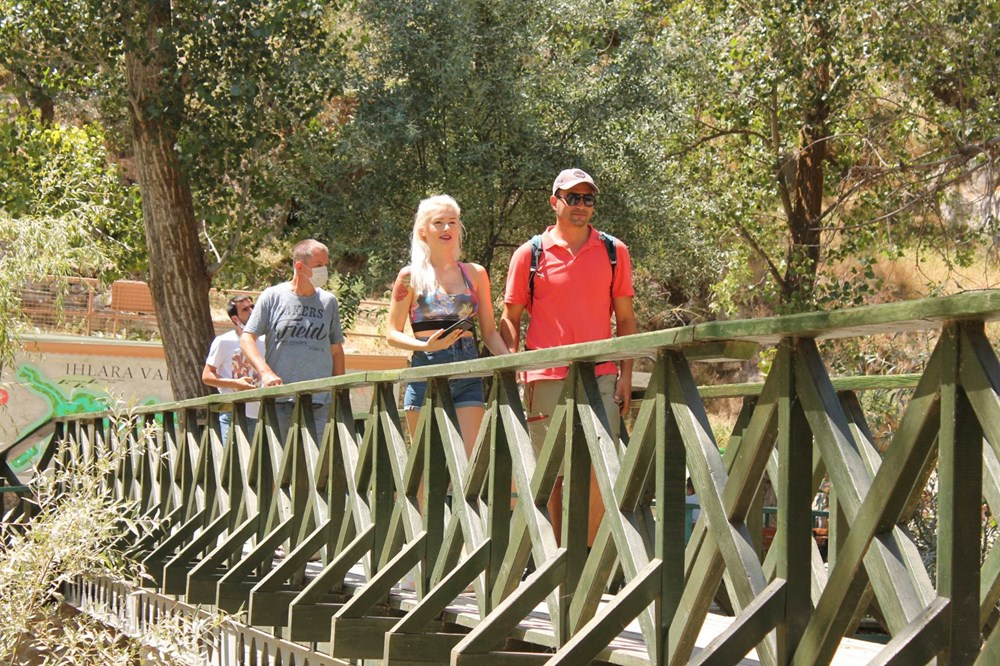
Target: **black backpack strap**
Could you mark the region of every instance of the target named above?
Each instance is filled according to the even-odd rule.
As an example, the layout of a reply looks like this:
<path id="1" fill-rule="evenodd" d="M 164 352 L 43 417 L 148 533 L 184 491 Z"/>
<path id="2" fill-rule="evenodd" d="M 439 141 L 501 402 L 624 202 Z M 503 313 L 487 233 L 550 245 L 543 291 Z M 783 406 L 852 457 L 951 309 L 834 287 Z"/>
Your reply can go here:
<path id="1" fill-rule="evenodd" d="M 529 307 L 533 302 L 535 276 L 538 269 L 539 261 L 542 250 L 542 238 L 540 234 L 532 237 L 530 241 L 531 253 L 531 260 L 529 272 L 529 280 L 528 284 L 529 290 Z"/>
<path id="2" fill-rule="evenodd" d="M 617 239 L 613 236 L 603 231 L 599 231 L 599 236 L 605 246 L 611 266 L 611 290 L 613 296 L 613 285 L 617 263 L 617 252 L 615 244 Z"/>

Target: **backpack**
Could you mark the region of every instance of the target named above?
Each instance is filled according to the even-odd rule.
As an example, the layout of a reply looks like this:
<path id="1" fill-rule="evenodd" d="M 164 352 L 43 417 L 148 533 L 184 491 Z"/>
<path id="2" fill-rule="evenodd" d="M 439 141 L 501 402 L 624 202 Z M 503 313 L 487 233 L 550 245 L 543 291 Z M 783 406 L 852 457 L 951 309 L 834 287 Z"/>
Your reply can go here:
<path id="1" fill-rule="evenodd" d="M 533 303 L 535 275 L 537 273 L 539 261 L 542 251 L 542 236 L 539 234 L 533 236 L 530 242 L 531 248 L 531 262 L 529 272 L 529 306 Z M 617 254 L 615 246 L 616 239 L 611 235 L 602 231 L 598 231 L 599 237 L 604 244 L 610 262 L 612 275 L 609 290 L 613 290 L 613 285 L 617 261 Z"/>

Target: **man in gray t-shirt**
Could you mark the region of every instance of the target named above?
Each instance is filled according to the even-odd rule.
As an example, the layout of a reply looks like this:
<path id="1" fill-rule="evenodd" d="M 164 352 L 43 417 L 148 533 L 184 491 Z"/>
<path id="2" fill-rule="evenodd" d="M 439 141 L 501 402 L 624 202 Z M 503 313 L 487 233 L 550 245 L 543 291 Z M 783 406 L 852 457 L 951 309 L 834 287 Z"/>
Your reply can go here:
<path id="1" fill-rule="evenodd" d="M 308 239 L 297 244 L 293 250 L 293 275 L 291 280 L 268 288 L 261 294 L 241 336 L 240 345 L 244 355 L 261 375 L 262 385 L 266 387 L 316 379 L 343 374 L 345 369 L 344 338 L 339 319 L 338 304 L 334 295 L 322 289 L 328 278 L 327 265 L 329 258 L 327 247 L 316 240 Z M 316 426 L 315 437 L 321 436 L 327 419 L 330 397 L 329 392 L 312 395 Z M 276 406 L 282 438 L 286 435 L 292 414 L 292 397 L 277 400 Z M 265 335 L 265 352 L 263 357 L 257 349 L 256 339 Z"/>

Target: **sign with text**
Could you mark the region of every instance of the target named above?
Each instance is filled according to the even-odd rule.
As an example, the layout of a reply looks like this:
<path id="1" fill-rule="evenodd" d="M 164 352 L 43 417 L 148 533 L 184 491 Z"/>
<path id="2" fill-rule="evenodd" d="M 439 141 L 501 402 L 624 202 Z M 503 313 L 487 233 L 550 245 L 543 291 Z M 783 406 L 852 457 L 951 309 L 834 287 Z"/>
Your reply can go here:
<path id="1" fill-rule="evenodd" d="M 104 410 L 112 407 L 121 409 L 171 400 L 172 396 L 162 348 L 159 344 L 59 336 L 40 336 L 26 341 L 25 349 L 19 354 L 13 374 L 5 372 L 0 382 L 0 449 L 5 449 L 21 439 L 26 438 L 8 458 L 16 472 L 28 470 L 38 452 L 34 450 L 35 440 L 47 433 L 39 431 L 36 439 L 31 435 L 54 417 Z"/>

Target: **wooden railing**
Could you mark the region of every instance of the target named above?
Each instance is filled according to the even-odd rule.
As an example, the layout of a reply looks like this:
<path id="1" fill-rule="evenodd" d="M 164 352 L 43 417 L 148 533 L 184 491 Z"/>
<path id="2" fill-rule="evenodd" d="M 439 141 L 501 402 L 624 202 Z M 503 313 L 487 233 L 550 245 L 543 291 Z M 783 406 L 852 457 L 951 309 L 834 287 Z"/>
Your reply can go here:
<path id="1" fill-rule="evenodd" d="M 873 607 L 892 640 L 861 653 L 869 663 L 1000 664 L 1000 632 L 994 632 L 1000 588 L 1000 548 L 980 554 L 984 506 L 1000 507 L 1000 365 L 985 323 L 1000 317 L 1000 291 L 985 291 L 944 298 L 745 321 L 715 322 L 606 341 L 434 367 L 368 373 L 140 409 L 143 426 L 124 437 L 97 415 L 60 420 L 44 463 L 59 460 L 66 468 L 152 434 L 153 445 L 131 449 L 106 491 L 136 500 L 141 512 L 163 519 L 158 533 L 129 545 L 148 568 L 157 594 L 245 614 L 246 626 L 274 628 L 276 638 L 310 646 L 317 658 L 383 659 L 387 663 L 584 663 L 597 660 L 626 664 L 738 663 L 748 654 L 765 664 L 823 664 L 844 657 L 853 627 Z M 933 352 L 916 377 L 832 379 L 816 340 L 889 334 L 917 329 L 939 332 Z M 702 401 L 738 391 L 695 386 L 691 364 L 744 357 L 760 346 L 777 348 L 766 381 L 748 396 L 722 456 Z M 598 359 L 653 358 L 651 381 L 636 411 L 627 447 L 612 440 L 591 368 Z M 539 458 L 533 452 L 518 391 L 518 370 L 570 364 L 569 381 Z M 446 381 L 459 375 L 491 378 L 486 414 L 471 459 L 467 459 Z M 877 451 L 856 391 L 878 386 L 911 387 L 912 394 L 884 455 Z M 933 580 L 904 525 L 932 469 L 937 473 L 938 536 Z M 401 381 L 430 381 L 413 443 L 407 441 L 396 398 Z M 825 477 L 830 487 L 829 558 L 823 563 L 812 536 L 812 503 Z M 769 477 L 777 498 L 777 531 L 764 559 L 760 557 L 761 484 Z M 593 465 L 606 512 L 591 549 L 587 546 L 589 469 Z M 563 533 L 555 535 L 545 503 L 565 460 Z M 332 395 L 329 421 L 321 434 L 301 415 L 317 391 Z M 685 480 L 692 477 L 701 513 L 685 548 Z M 289 433 L 277 432 L 273 400 L 294 395 L 297 408 Z M 372 410 L 361 423 L 350 408 L 351 391 L 373 385 Z M 698 639 L 709 615 L 730 607 L 734 617 L 710 640 Z M 240 400 L 263 399 L 260 422 L 251 442 Z M 220 442 L 217 411 L 235 406 L 232 440 Z M 415 592 L 398 585 L 417 567 Z M 611 595 L 607 584 L 622 575 L 625 583 Z"/>

